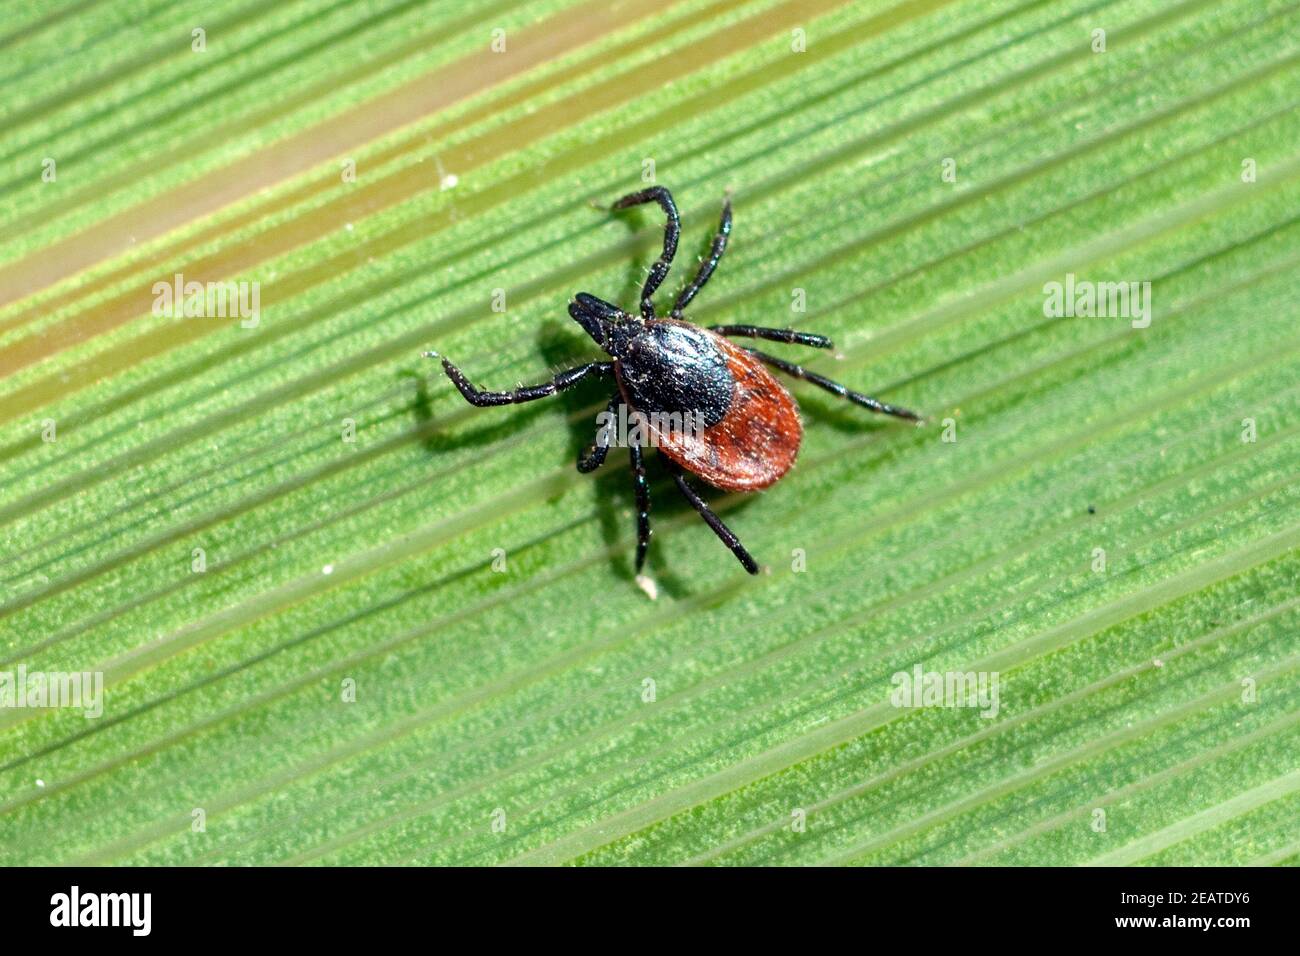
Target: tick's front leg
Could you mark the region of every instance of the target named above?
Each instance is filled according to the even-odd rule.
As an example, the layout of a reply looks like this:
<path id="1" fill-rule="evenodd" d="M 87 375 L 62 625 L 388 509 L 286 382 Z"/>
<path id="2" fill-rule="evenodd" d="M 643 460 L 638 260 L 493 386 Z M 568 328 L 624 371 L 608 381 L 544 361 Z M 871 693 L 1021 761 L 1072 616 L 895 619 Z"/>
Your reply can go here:
<path id="1" fill-rule="evenodd" d="M 467 401 L 477 407 L 486 407 L 527 402 L 547 397 L 572 387 L 587 377 L 609 375 L 613 369 L 613 362 L 594 362 L 561 372 L 551 381 L 536 385 L 522 387 L 506 392 L 496 392 L 480 390 L 472 384 L 458 368 L 447 359 L 432 352 L 425 352 L 425 357 L 440 357 L 445 372 Z"/>
<path id="2" fill-rule="evenodd" d="M 709 254 L 701 263 L 695 277 L 679 294 L 671 314 L 675 318 L 680 318 L 684 310 L 708 281 L 726 250 L 732 227 L 732 212 L 729 193 L 724 199 L 722 215 L 718 230 L 712 241 Z"/>
<path id="3" fill-rule="evenodd" d="M 678 211 L 670 192 L 662 186 L 655 186 L 620 198 L 610 208 L 614 211 L 649 202 L 658 203 L 665 212 L 666 221 L 662 254 L 652 266 L 643 287 L 641 299 L 642 315 L 648 319 L 656 318 L 652 296 L 666 277 L 677 250 L 680 233 L 680 221 Z"/>

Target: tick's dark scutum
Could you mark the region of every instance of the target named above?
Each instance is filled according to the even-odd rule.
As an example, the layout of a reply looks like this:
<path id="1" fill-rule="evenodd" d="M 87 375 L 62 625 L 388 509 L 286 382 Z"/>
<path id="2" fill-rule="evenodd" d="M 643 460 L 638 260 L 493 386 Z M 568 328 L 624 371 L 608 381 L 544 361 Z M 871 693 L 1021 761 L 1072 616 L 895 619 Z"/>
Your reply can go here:
<path id="1" fill-rule="evenodd" d="M 734 380 L 725 357 L 708 334 L 698 327 L 670 320 L 648 322 L 643 333 L 634 338 L 615 366 L 632 408 L 645 412 L 696 413 L 703 416 L 705 427 L 710 427 L 723 420 L 731 405 Z"/>

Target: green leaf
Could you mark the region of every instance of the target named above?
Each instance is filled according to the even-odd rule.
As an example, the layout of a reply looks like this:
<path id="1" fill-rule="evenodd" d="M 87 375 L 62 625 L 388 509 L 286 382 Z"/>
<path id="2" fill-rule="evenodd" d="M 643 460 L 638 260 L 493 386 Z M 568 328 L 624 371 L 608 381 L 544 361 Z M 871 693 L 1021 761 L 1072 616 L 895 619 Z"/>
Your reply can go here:
<path id="1" fill-rule="evenodd" d="M 1300 490 L 1300 287 L 1300 13 L 1293 2 L 710 0 L 462 5 L 458 2 L 114 3 L 11 10 L 4 28 L 0 211 L 0 675 L 102 674 L 102 716 L 89 707 L 0 707 L 0 861 L 10 864 L 811 864 L 1232 864 L 1300 862 Z M 596 212 L 652 175 L 675 193 L 685 232 L 666 302 L 707 247 L 726 188 L 734 190 L 734 242 L 690 318 L 803 329 L 833 336 L 837 352 L 770 346 L 851 387 L 926 412 L 924 428 L 870 415 L 798 382 L 805 441 L 793 472 L 762 495 L 707 495 L 765 569 L 749 578 L 681 498 L 651 455 L 653 602 L 633 581 L 632 485 L 621 448 L 591 477 L 572 468 L 608 395 L 595 385 L 520 408 L 470 409 L 421 350 L 436 349 L 489 389 L 539 381 L 597 353 L 564 308 L 581 289 L 631 308 L 663 236 L 659 211 Z M 240 283 L 257 313 L 183 317 L 157 303 L 177 274 L 183 281 Z M 987 692 L 978 707 L 954 693 L 903 700 L 905 686 L 964 675 Z M 1056 285 L 1101 292 L 1104 315 L 1052 314 Z"/>

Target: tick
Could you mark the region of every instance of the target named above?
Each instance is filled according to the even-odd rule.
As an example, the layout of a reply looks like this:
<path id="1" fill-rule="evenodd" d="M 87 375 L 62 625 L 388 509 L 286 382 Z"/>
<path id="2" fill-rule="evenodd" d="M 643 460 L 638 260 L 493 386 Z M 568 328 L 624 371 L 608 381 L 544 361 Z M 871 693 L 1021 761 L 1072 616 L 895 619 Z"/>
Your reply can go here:
<path id="1" fill-rule="evenodd" d="M 439 357 L 447 375 L 470 405 L 481 407 L 528 402 L 548 397 L 587 380 L 613 376 L 618 387 L 606 410 L 615 417 L 621 404 L 648 425 L 636 439 L 628 441 L 637 513 L 636 571 L 640 582 L 650 538 L 650 501 L 642 445 L 658 447 L 679 491 L 750 574 L 756 574 L 760 566 L 686 479 L 687 472 L 724 491 L 754 492 L 771 486 L 791 469 L 801 444 L 802 426 L 794 399 L 765 366 L 810 383 L 873 412 L 919 422 L 918 414 L 874 399 L 775 356 L 731 342 L 731 336 L 830 349 L 833 343 L 826 336 L 793 330 L 742 325 L 696 326 L 687 321 L 683 312 L 708 281 L 726 250 L 732 227 L 731 203 L 725 198 L 718 231 L 694 278 L 679 294 L 668 317 L 658 318 L 652 297 L 666 277 L 678 246 L 681 220 L 669 190 L 656 186 L 626 195 L 610 207 L 613 212 L 653 201 L 667 214 L 663 250 L 651 268 L 642 289 L 639 315 L 587 293 L 579 293 L 568 307 L 569 314 L 611 358 L 568 369 L 547 382 L 503 392 L 479 390 L 449 359 L 427 351 L 426 357 Z M 607 426 L 579 456 L 577 470 L 589 473 L 604 464 L 610 444 Z"/>

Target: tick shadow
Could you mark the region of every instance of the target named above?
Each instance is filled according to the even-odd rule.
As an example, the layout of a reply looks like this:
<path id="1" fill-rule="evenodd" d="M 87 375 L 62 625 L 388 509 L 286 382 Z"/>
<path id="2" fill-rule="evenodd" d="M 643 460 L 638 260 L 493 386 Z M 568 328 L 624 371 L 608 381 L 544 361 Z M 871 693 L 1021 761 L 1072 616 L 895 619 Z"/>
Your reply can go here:
<path id="1" fill-rule="evenodd" d="M 644 249 L 636 240 L 643 231 L 652 234 L 652 219 L 646 214 L 648 207 L 659 211 L 659 206 L 635 207 L 614 212 L 594 206 L 596 214 L 602 215 L 609 221 L 622 226 L 633 251 L 627 258 L 626 272 L 617 296 L 611 300 L 609 296 L 589 289 L 583 291 L 611 301 L 623 309 L 623 303 L 631 303 L 631 311 L 635 313 L 640 311 L 641 293 L 652 262 L 656 260 L 662 249 L 662 245 L 652 243 Z"/>
<path id="2" fill-rule="evenodd" d="M 580 477 L 592 484 L 601 539 L 611 551 L 611 565 L 619 577 L 630 582 L 634 579 L 633 559 L 634 540 L 626 532 L 634 526 L 634 518 L 622 513 L 632 499 L 633 487 L 626 449 L 612 446 L 601 468 Z M 599 429 L 597 415 L 605 409 L 610 398 L 618 389 L 611 375 L 558 394 L 553 400 L 561 406 L 570 432 L 564 465 L 575 469 L 579 457 L 592 443 Z M 584 348 L 583 341 L 558 322 L 546 322 L 538 329 L 537 346 L 548 368 L 558 370 L 595 360 L 598 349 L 588 340 Z"/>
<path id="3" fill-rule="evenodd" d="M 616 575 L 630 584 L 635 580 L 636 521 L 634 484 L 627 447 L 611 446 L 604 465 L 581 478 L 592 483 L 595 508 L 602 540 L 611 552 L 610 564 Z M 697 592 L 689 575 L 674 567 L 671 557 L 672 533 L 663 534 L 670 521 L 674 533 L 704 522 L 682 496 L 657 450 L 645 447 L 643 453 L 650 490 L 652 535 L 646 570 L 665 594 L 678 599 Z M 612 377 L 562 393 L 551 400 L 559 402 L 571 427 L 567 463 L 576 470 L 576 460 L 590 448 L 600 427 L 596 416 L 606 409 L 609 398 L 617 393 L 617 384 Z M 566 327 L 549 322 L 538 331 L 538 348 L 550 369 L 559 370 L 592 361 L 594 345 L 585 349 Z M 717 499 L 721 494 L 699 479 L 689 479 L 697 491 L 707 498 Z M 750 505 L 749 496 L 739 499 L 726 510 L 731 515 Z M 718 560 L 736 561 L 729 551 L 718 541 Z"/>
<path id="4" fill-rule="evenodd" d="M 592 442 L 598 429 L 597 416 L 618 388 L 612 377 L 597 379 L 536 402 L 485 409 L 469 406 L 435 360 L 425 360 L 424 365 L 400 370 L 396 377 L 412 385 L 408 407 L 415 422 L 421 448 L 432 456 L 451 451 L 486 447 L 521 433 L 540 415 L 554 415 L 557 404 L 571 428 L 567 466 L 575 468 L 578 455 Z M 631 584 L 634 580 L 635 529 L 633 482 L 626 448 L 613 447 L 604 466 L 583 478 L 593 482 L 601 538 L 611 552 L 611 564 L 616 574 Z M 537 374 L 528 378 L 533 383 L 545 381 L 558 371 L 597 360 L 603 353 L 574 327 L 551 321 L 542 324 L 537 335 L 539 356 Z M 646 455 L 652 495 L 660 516 L 671 516 L 678 508 L 669 498 L 679 496 L 651 454 Z M 671 574 L 652 545 L 648 563 L 659 584 L 671 595 L 685 591 L 684 585 Z M 498 412 L 500 419 L 480 427 L 460 427 L 462 420 Z M 505 390 L 516 383 L 480 382 L 471 369 L 465 373 L 480 387 Z M 555 462 L 538 462 L 536 469 L 552 468 Z"/>

